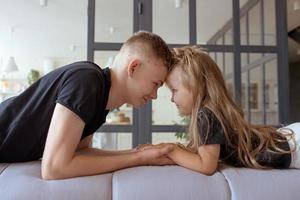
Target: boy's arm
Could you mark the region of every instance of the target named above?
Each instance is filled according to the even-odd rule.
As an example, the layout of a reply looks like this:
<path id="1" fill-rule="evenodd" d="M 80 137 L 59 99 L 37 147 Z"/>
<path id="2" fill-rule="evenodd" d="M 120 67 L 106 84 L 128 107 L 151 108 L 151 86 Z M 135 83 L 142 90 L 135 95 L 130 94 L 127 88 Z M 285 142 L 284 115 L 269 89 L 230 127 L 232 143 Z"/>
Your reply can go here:
<path id="1" fill-rule="evenodd" d="M 92 141 L 93 135 L 89 136 L 80 141 L 78 146 L 77 147 L 76 153 L 82 154 L 97 155 L 105 156 L 120 155 L 131 153 L 133 153 L 137 151 L 136 149 L 120 150 L 111 151 L 109 150 L 104 150 L 96 148 L 92 148 Z"/>
<path id="2" fill-rule="evenodd" d="M 147 151 L 110 156 L 83 155 L 75 153 L 81 137 L 85 124 L 78 116 L 68 109 L 60 104 L 56 104 L 50 125 L 42 161 L 42 175 L 43 179 L 59 179 L 75 177 L 79 176 L 92 175 L 109 172 L 124 168 L 141 165 L 154 164 L 166 164 L 170 163 L 170 160 L 164 156 L 171 150 L 169 147 L 154 149 Z"/>
<path id="3" fill-rule="evenodd" d="M 218 164 L 220 150 L 220 146 L 221 145 L 217 144 L 204 145 L 198 148 L 198 154 L 196 153 L 191 152 L 178 146 L 174 144 L 165 144 L 168 145 L 172 145 L 173 147 L 173 151 L 171 151 L 168 155 L 169 158 L 179 165 L 187 168 L 207 175 L 211 175 L 214 174 L 217 168 Z"/>

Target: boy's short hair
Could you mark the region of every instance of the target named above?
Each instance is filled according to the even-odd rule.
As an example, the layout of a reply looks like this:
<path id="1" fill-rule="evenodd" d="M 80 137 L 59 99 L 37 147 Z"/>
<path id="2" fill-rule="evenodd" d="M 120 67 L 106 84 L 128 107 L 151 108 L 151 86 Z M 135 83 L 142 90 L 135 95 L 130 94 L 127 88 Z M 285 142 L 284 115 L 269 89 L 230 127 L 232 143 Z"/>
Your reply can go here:
<path id="1" fill-rule="evenodd" d="M 128 47 L 133 47 L 131 46 L 137 45 L 138 49 L 141 45 L 145 45 L 153 52 L 146 52 L 144 53 L 152 55 L 157 58 L 162 60 L 165 66 L 167 66 L 168 70 L 169 71 L 170 71 L 173 65 L 173 59 L 172 54 L 169 48 L 163 39 L 159 36 L 153 33 L 145 31 L 139 31 L 132 35 L 123 45 L 121 49 Z"/>

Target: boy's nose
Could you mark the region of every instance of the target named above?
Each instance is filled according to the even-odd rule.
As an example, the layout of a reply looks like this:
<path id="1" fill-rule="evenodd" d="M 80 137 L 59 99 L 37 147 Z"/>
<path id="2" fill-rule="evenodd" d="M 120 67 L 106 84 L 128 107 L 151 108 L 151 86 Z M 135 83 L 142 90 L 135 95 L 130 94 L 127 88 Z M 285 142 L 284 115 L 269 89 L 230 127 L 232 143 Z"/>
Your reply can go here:
<path id="1" fill-rule="evenodd" d="M 154 90 L 150 96 L 152 99 L 157 99 L 157 90 Z"/>

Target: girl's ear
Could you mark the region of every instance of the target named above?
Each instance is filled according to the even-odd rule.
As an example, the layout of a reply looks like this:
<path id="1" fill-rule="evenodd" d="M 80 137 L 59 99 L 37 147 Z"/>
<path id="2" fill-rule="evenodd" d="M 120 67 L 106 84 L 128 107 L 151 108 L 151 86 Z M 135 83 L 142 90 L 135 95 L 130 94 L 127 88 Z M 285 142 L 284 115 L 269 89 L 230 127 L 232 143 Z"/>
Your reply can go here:
<path id="1" fill-rule="evenodd" d="M 141 63 L 139 59 L 132 59 L 128 64 L 127 69 L 127 73 L 129 77 L 133 77 L 134 74 L 140 66 L 140 62 Z"/>

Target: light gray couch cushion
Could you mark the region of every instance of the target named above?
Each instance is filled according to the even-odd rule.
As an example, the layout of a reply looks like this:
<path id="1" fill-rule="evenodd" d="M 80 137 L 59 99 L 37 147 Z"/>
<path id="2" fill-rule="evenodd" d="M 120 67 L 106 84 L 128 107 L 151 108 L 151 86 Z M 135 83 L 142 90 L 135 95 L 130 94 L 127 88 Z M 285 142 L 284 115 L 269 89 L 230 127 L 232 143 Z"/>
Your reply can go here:
<path id="1" fill-rule="evenodd" d="M 168 166 L 156 167 L 138 167 L 122 170 L 114 173 L 113 180 L 113 200 L 152 200 L 156 199 L 171 200 L 178 200 L 176 199 L 185 200 L 215 200 L 225 200 L 230 199 L 230 191 L 226 181 L 223 175 L 217 172 L 212 176 L 206 176 L 178 166 Z"/>
<path id="2" fill-rule="evenodd" d="M 0 175 L 0 199 L 3 200 L 13 199 L 15 200 L 20 199 L 24 200 L 28 199 L 33 200 L 41 199 L 45 200 L 50 199 L 58 199 L 85 200 L 90 199 L 111 200 L 112 196 L 111 186 L 112 174 L 108 174 L 76 178 L 61 180 L 57 180 L 45 181 L 41 179 L 41 165 L 39 160 L 34 162 L 10 164 Z"/>
<path id="3" fill-rule="evenodd" d="M 232 196 L 232 200 L 246 200 L 261 199 L 284 200 L 282 199 L 291 200 L 300 199 L 300 171 L 295 169 L 281 170 L 258 170 L 243 168 L 235 168 L 226 166 L 222 168 L 221 173 L 223 173 L 227 180 L 231 190 Z"/>

